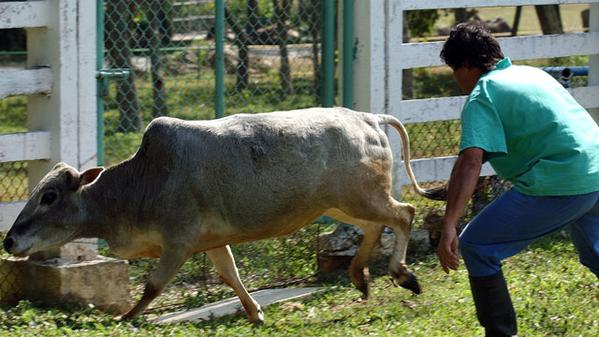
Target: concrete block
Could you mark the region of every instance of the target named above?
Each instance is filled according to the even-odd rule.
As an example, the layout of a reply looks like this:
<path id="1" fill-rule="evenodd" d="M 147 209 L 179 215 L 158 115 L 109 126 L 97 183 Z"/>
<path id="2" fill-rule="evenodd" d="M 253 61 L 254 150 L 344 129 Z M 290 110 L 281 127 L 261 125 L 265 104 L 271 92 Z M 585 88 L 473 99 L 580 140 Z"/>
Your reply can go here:
<path id="1" fill-rule="evenodd" d="M 318 258 L 319 270 L 324 273 L 330 273 L 339 270 L 344 270 L 348 268 L 359 247 L 363 236 L 362 230 L 357 227 L 349 225 L 340 225 L 333 232 L 321 234 L 319 238 L 319 254 Z M 410 236 L 410 240 L 408 244 L 407 257 L 419 256 L 429 254 L 434 251 L 429 238 L 429 231 L 422 229 L 416 229 L 411 231 Z M 371 261 L 376 261 L 382 258 L 392 256 L 395 244 L 395 234 L 391 229 L 386 228 L 381 237 L 377 245 L 373 248 L 370 258 Z"/>
<path id="2" fill-rule="evenodd" d="M 97 255 L 97 239 L 79 239 L 66 244 L 58 248 L 33 254 L 29 259 L 31 261 L 42 261 L 59 258 L 62 261 L 71 263 L 74 262 L 81 262 L 95 259 Z"/>
<path id="3" fill-rule="evenodd" d="M 127 261 L 97 256 L 94 260 L 79 262 L 57 258 L 44 261 L 31 261 L 24 259 L 11 257 L 0 260 L 0 275 L 4 276 L 5 281 L 0 284 L 0 301 L 4 304 L 15 304 L 18 300 L 25 299 L 44 305 L 53 306 L 76 305 L 84 306 L 92 304 L 97 308 L 115 314 L 121 313 L 127 310 L 130 304 L 130 298 L 128 290 L 128 265 Z"/>

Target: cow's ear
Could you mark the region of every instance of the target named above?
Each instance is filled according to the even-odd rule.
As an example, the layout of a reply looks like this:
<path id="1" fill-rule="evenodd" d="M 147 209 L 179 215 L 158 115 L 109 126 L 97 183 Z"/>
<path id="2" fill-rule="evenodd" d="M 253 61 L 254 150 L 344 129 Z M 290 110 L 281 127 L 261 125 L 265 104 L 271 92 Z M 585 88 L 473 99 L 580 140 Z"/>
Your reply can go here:
<path id="1" fill-rule="evenodd" d="M 68 167 L 70 168 L 66 168 L 64 172 L 66 185 L 68 189 L 73 191 L 78 189 L 80 185 L 80 174 L 75 169 Z"/>
<path id="2" fill-rule="evenodd" d="M 79 181 L 80 186 L 83 186 L 91 183 L 95 181 L 100 174 L 104 171 L 104 167 L 95 167 L 85 170 L 80 176 L 80 183 Z"/>

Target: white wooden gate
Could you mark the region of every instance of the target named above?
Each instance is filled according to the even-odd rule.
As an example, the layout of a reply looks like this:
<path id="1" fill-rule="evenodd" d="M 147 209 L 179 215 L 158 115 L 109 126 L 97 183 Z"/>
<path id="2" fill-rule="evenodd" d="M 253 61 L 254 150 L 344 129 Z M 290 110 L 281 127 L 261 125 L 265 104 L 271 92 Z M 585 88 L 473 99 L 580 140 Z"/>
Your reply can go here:
<path id="1" fill-rule="evenodd" d="M 357 44 L 357 54 L 354 63 L 354 78 L 355 106 L 358 110 L 389 113 L 397 117 L 405 123 L 413 123 L 459 119 L 466 96 L 425 99 L 402 100 L 402 70 L 412 68 L 438 66 L 443 64 L 439 56 L 443 42 L 402 43 L 404 11 L 433 9 L 555 4 L 591 4 L 590 28 L 588 33 L 573 33 L 557 35 L 544 35 L 502 38 L 498 39 L 505 55 L 514 60 L 534 59 L 580 55 L 590 55 L 589 86 L 571 89 L 573 96 L 599 120 L 599 45 L 599 0 L 426 0 L 371 0 L 373 1 L 355 1 L 355 28 Z M 456 157 L 452 156 L 418 159 L 411 161 L 417 178 L 421 182 L 447 180 Z M 400 165 L 396 165 L 395 174 L 401 178 L 396 180 L 394 189 L 398 190 L 409 181 Z M 398 140 L 395 132 L 390 133 L 396 160 L 400 158 Z M 494 173 L 490 166 L 484 165 L 482 175 L 488 175 Z"/>
<path id="2" fill-rule="evenodd" d="M 63 161 L 82 169 L 96 164 L 96 82 L 95 78 L 96 64 L 96 1 L 54 0 L 0 2 L 0 29 L 25 28 L 27 32 L 27 67 L 22 69 L 0 69 L 0 99 L 10 96 L 28 95 L 28 133 L 0 134 L 0 162 L 27 161 L 30 190 L 56 162 Z M 7 231 L 24 205 L 24 201 L 0 203 L 0 231 Z"/>

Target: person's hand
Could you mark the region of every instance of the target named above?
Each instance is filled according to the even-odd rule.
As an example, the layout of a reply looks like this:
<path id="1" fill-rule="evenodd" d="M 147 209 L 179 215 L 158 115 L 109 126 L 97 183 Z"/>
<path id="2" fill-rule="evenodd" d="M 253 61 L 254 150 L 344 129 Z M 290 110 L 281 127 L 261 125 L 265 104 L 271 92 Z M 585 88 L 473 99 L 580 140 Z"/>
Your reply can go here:
<path id="1" fill-rule="evenodd" d="M 448 274 L 450 269 L 457 270 L 459 265 L 458 248 L 458 239 L 456 229 L 453 225 L 451 227 L 443 230 L 441 236 L 439 244 L 438 243 L 437 254 L 438 258 L 443 269 Z"/>

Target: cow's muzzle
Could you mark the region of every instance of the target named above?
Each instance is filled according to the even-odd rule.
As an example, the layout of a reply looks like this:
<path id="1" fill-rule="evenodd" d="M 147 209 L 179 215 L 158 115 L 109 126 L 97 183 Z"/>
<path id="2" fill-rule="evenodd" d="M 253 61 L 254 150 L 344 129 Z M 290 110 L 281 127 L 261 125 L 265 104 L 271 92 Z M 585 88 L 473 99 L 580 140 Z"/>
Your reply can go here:
<path id="1" fill-rule="evenodd" d="M 31 249 L 31 245 L 25 246 L 27 247 L 22 247 L 23 245 L 18 244 L 17 240 L 12 236 L 7 236 L 4 241 L 3 244 L 5 250 L 9 253 L 15 256 L 20 257 L 24 257 L 28 256 Z"/>
<path id="2" fill-rule="evenodd" d="M 11 249 L 14 245 L 15 244 L 15 240 L 11 237 L 6 237 L 3 243 L 3 245 L 4 249 L 9 253 L 11 253 Z"/>

